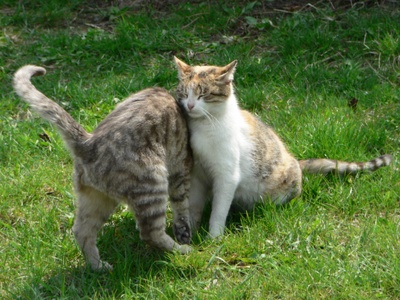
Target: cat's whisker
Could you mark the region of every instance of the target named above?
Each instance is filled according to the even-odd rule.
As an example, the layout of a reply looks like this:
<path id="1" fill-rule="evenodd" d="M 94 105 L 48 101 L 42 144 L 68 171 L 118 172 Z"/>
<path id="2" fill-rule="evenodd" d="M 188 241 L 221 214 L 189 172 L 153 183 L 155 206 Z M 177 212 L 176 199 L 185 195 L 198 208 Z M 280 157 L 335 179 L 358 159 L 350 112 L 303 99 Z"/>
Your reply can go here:
<path id="1" fill-rule="evenodd" d="M 209 112 L 206 110 L 202 108 L 202 111 L 207 118 L 210 122 L 213 127 L 214 130 L 216 128 L 216 124 L 219 125 L 220 125 L 220 123 L 218 119 Z"/>

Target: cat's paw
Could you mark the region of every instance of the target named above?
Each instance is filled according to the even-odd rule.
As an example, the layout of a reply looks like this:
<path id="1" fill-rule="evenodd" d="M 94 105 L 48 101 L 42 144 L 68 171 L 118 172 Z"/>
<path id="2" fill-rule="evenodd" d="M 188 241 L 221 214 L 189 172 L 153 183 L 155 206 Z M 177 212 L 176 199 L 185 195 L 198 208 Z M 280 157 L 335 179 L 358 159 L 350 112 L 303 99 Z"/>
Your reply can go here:
<path id="1" fill-rule="evenodd" d="M 212 239 L 219 240 L 223 237 L 224 233 L 224 227 L 220 226 L 216 227 L 211 227 L 209 232 L 207 238 Z"/>
<path id="2" fill-rule="evenodd" d="M 181 217 L 175 222 L 173 226 L 173 230 L 175 237 L 180 244 L 189 244 L 191 240 L 191 229 L 188 221 L 183 217 Z"/>
<path id="3" fill-rule="evenodd" d="M 192 251 L 192 247 L 188 245 L 179 245 L 178 251 L 182 254 L 187 254 L 191 252 Z"/>
<path id="4" fill-rule="evenodd" d="M 219 241 L 223 239 L 223 235 L 221 234 L 217 235 L 213 235 L 209 233 L 208 233 L 206 237 L 207 240 L 212 240 Z"/>
<path id="5" fill-rule="evenodd" d="M 112 265 L 104 261 L 98 261 L 98 263 L 94 264 L 91 265 L 92 269 L 97 272 L 111 272 L 113 269 Z"/>

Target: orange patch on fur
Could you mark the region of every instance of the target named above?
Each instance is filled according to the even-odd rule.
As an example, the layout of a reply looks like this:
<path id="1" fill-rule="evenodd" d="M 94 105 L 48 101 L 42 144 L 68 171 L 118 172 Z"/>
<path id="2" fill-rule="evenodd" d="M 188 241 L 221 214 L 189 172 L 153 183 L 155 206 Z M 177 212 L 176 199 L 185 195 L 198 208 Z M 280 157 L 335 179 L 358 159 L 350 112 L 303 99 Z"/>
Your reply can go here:
<path id="1" fill-rule="evenodd" d="M 257 127 L 257 122 L 253 115 L 249 112 L 245 110 L 241 110 L 241 113 L 245 120 L 248 125 L 250 126 L 251 130 L 251 135 L 254 135 L 256 131 Z"/>

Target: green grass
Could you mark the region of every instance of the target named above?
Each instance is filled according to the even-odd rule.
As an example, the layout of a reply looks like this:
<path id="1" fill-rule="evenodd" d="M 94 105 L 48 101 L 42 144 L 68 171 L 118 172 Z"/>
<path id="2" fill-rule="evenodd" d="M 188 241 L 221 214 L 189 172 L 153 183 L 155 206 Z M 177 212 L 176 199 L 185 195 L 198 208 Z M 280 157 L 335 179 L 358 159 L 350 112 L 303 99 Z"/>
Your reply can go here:
<path id="1" fill-rule="evenodd" d="M 392 0 L 378 6 L 370 1 L 346 9 L 320 4 L 292 12 L 264 11 L 261 1 L 245 4 L 228 1 L 179 4 L 157 10 L 158 6 L 134 9 L 113 7 L 110 2 L 102 2 L 102 8 L 82 1 L 29 1 L 29 5 L 19 1 L 5 0 L 0 7 L 0 229 L 0 297 L 6 299 L 321 299 L 400 299 L 400 178 L 398 167 L 400 132 L 400 7 Z M 37 87 L 64 106 L 86 129 L 91 130 L 108 114 L 119 101 L 131 93 L 155 85 L 173 90 L 178 81 L 172 58 L 173 54 L 191 63 L 226 64 L 235 59 L 239 61 L 235 82 L 241 105 L 272 125 L 297 158 L 318 157 L 362 161 L 387 153 L 395 155 L 393 165 L 373 173 L 341 178 L 305 175 L 302 196 L 284 208 L 265 204 L 246 214 L 233 214 L 229 217 L 227 234 L 219 241 L 204 240 L 204 231 L 194 238 L 194 252 L 185 256 L 157 251 L 141 243 L 132 215 L 121 207 L 102 230 L 98 243 L 102 256 L 115 266 L 112 273 L 97 274 L 86 268 L 71 231 L 74 218 L 74 200 L 71 176 L 72 161 L 59 136 L 50 125 L 33 114 L 12 92 L 11 78 L 17 68 L 27 63 L 45 66 L 49 74 L 34 80 Z M 347 105 L 354 97 L 359 101 L 355 112 Z M 50 142 L 38 137 L 44 132 L 50 137 Z"/>

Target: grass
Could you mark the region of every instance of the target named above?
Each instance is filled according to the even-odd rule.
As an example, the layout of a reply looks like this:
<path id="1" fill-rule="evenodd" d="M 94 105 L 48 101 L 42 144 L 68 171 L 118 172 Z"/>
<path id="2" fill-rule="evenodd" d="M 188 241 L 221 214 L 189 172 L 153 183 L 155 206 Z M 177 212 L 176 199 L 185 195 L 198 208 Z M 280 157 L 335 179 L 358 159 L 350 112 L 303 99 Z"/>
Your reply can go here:
<path id="1" fill-rule="evenodd" d="M 290 12 L 266 10 L 262 1 L 247 3 L 225 1 L 177 4 L 173 7 L 163 7 L 155 0 L 153 8 L 118 8 L 110 3 L 97 7 L 82 1 L 17 1 L 2 1 L 0 19 L 0 215 L 0 297 L 6 299 L 177 299 L 400 299 L 400 207 L 400 178 L 398 170 L 400 119 L 399 59 L 400 55 L 400 7 L 392 0 L 380 5 L 367 1 L 345 8 L 320 3 Z M 99 237 L 101 255 L 115 267 L 112 273 L 98 274 L 87 269 L 71 232 L 74 216 L 74 199 L 71 179 L 72 161 L 60 138 L 53 128 L 30 111 L 12 92 L 11 78 L 17 67 L 28 63 L 45 66 L 49 74 L 35 80 L 35 85 L 61 104 L 90 131 L 112 110 L 115 104 L 132 92 L 155 85 L 173 90 L 178 82 L 171 55 L 175 55 L 191 63 L 226 64 L 235 59 L 239 60 L 235 81 L 241 105 L 272 125 L 298 158 L 317 157 L 362 161 L 387 153 L 395 155 L 393 165 L 373 173 L 341 178 L 304 175 L 303 195 L 284 208 L 265 204 L 246 214 L 232 214 L 229 218 L 227 234 L 219 241 L 204 240 L 203 231 L 194 240 L 194 252 L 186 256 L 159 252 L 141 243 L 131 214 L 121 207 L 110 219 Z M 347 104 L 353 98 L 358 101 L 354 111 Z M 44 133 L 51 139 L 40 138 Z"/>

